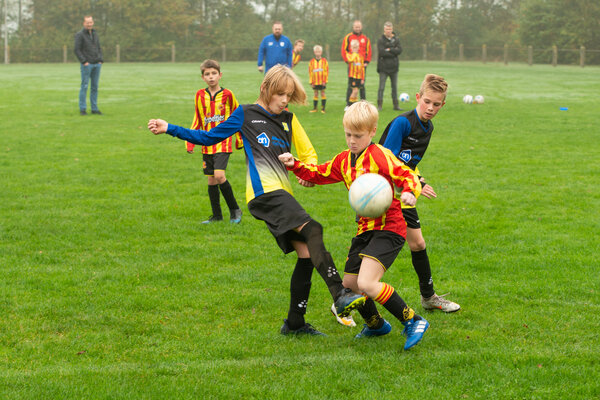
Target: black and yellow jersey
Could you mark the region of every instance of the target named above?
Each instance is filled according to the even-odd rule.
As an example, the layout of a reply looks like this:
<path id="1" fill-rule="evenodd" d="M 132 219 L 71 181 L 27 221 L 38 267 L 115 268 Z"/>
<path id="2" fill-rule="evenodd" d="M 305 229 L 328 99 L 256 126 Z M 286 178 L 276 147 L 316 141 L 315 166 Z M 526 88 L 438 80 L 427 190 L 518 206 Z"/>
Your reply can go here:
<path id="1" fill-rule="evenodd" d="M 208 131 L 200 130 L 193 130 L 170 124 L 168 126 L 167 133 L 175 137 L 195 144 L 207 146 L 218 143 L 239 131 L 242 135 L 246 157 L 247 172 L 246 199 L 247 203 L 260 195 L 282 189 L 292 194 L 292 190 L 288 175 L 288 171 L 278 158 L 280 154 L 291 152 L 292 145 L 299 160 L 312 164 L 317 164 L 317 155 L 306 133 L 300 124 L 295 114 L 285 111 L 279 114 L 271 114 L 258 104 L 250 104 L 238 107 L 228 119 Z"/>

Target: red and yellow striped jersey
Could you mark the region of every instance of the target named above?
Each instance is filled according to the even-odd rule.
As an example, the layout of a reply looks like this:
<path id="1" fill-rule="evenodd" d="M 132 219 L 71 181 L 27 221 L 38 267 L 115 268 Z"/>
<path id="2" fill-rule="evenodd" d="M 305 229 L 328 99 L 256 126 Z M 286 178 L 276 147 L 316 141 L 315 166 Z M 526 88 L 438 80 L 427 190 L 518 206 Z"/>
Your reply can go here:
<path id="1" fill-rule="evenodd" d="M 359 176 L 366 173 L 376 173 L 385 177 L 394 187 L 395 195 L 391 205 L 387 212 L 383 216 L 376 218 L 359 217 L 357 236 L 369 230 L 383 230 L 392 231 L 406 238 L 406 224 L 403 217 L 399 197 L 402 192 L 410 191 L 418 197 L 421 192 L 421 185 L 417 175 L 407 166 L 403 163 L 388 149 L 378 144 L 371 144 L 357 157 L 348 150 L 343 151 L 334 157 L 334 159 L 323 164 L 317 165 L 308 164 L 297 160 L 291 170 L 301 179 L 318 184 L 329 184 L 343 181 L 348 189 L 353 181 Z"/>
<path id="2" fill-rule="evenodd" d="M 301 54 L 299 53 L 293 52 L 292 55 L 292 68 L 294 67 L 300 62 L 301 58 Z"/>
<path id="3" fill-rule="evenodd" d="M 234 95 L 230 90 L 223 88 L 212 96 L 208 88 L 198 90 L 195 97 L 195 113 L 193 122 L 191 128 L 196 129 L 209 130 L 227 119 L 231 114 L 239 105 Z M 212 146 L 202 146 L 202 154 L 228 153 L 232 153 L 232 136 Z M 236 144 L 236 148 L 242 148 L 242 140 L 239 132 L 235 134 Z M 192 151 L 195 145 L 186 141 L 186 150 Z"/>
<path id="4" fill-rule="evenodd" d="M 365 73 L 364 58 L 358 53 L 348 53 L 346 59 L 347 57 L 348 69 L 348 77 L 357 79 L 361 79 L 361 80 L 365 78 Z"/>
<path id="5" fill-rule="evenodd" d="M 309 83 L 312 85 L 326 85 L 328 81 L 328 77 L 329 71 L 328 61 L 324 58 L 317 59 L 313 58 L 309 63 L 308 72 L 309 70 Z"/>

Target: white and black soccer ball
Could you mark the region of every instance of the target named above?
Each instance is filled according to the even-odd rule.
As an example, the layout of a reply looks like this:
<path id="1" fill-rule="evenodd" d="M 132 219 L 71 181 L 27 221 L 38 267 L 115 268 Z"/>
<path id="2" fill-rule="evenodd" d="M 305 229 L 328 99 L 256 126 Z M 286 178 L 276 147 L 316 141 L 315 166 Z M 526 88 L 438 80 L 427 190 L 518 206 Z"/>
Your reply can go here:
<path id="1" fill-rule="evenodd" d="M 408 93 L 401 93 L 399 97 L 399 100 L 402 102 L 408 102 L 410 101 L 410 97 Z"/>
<path id="2" fill-rule="evenodd" d="M 484 96 L 480 95 L 476 95 L 473 99 L 473 103 L 478 104 L 483 104 L 484 102 Z"/>
<path id="3" fill-rule="evenodd" d="M 473 96 L 466 94 L 463 98 L 463 103 L 468 104 L 472 104 L 473 102 Z"/>
<path id="4" fill-rule="evenodd" d="M 393 189 L 388 180 L 379 174 L 371 173 L 366 173 L 358 177 L 351 185 L 349 191 L 349 202 L 354 211 L 360 216 L 370 218 L 376 218 L 381 216 L 387 211 L 391 204 L 393 199 Z"/>

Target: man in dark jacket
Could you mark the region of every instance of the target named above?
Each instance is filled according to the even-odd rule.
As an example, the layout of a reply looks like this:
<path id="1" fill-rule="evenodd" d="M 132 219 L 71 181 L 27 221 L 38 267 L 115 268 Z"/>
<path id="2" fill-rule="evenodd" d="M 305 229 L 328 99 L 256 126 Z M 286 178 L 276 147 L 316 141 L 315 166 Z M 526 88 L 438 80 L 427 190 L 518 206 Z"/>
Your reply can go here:
<path id="1" fill-rule="evenodd" d="M 398 56 L 402 53 L 402 48 L 399 40 L 393 31 L 393 26 L 391 22 L 384 23 L 384 33 L 377 42 L 378 52 L 378 58 L 377 71 L 379 75 L 378 102 L 378 110 L 382 110 L 383 102 L 383 95 L 386 81 L 388 76 L 390 78 L 392 87 L 392 95 L 394 110 L 401 110 L 398 105 L 397 80 L 399 65 Z"/>
<path id="2" fill-rule="evenodd" d="M 86 98 L 88 83 L 91 79 L 90 100 L 91 110 L 92 114 L 102 114 L 98 108 L 97 104 L 98 84 L 103 57 L 99 39 L 95 30 L 93 29 L 94 23 L 92 16 L 84 16 L 83 29 L 75 35 L 75 42 L 74 51 L 81 64 L 81 86 L 79 96 L 79 101 L 80 115 L 87 115 L 86 108 Z"/>

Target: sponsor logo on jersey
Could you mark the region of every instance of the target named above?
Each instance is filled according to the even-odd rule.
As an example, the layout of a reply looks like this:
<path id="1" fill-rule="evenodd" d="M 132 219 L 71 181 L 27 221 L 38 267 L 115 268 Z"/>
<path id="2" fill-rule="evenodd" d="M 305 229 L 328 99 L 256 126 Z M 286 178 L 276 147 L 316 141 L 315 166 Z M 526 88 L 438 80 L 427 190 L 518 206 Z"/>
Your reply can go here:
<path id="1" fill-rule="evenodd" d="M 205 118 L 205 125 L 207 125 L 214 122 L 219 122 L 219 123 L 225 120 L 225 117 L 221 115 L 215 115 Z"/>
<path id="2" fill-rule="evenodd" d="M 284 47 L 285 46 L 285 42 L 282 41 L 278 44 L 280 44 L 280 47 Z"/>
<path id="3" fill-rule="evenodd" d="M 404 162 L 406 163 L 411 160 L 412 155 L 412 151 L 410 150 L 403 150 L 400 154 L 400 159 Z"/>
<path id="4" fill-rule="evenodd" d="M 282 124 L 284 131 L 288 132 L 289 130 L 289 128 L 286 122 L 282 122 Z"/>
<path id="5" fill-rule="evenodd" d="M 251 120 L 251 123 L 261 123 L 266 124 L 266 121 L 264 120 Z"/>
<path id="6" fill-rule="evenodd" d="M 268 42 L 268 46 L 273 46 L 274 42 L 270 41 L 272 42 Z"/>
<path id="7" fill-rule="evenodd" d="M 268 148 L 270 144 L 270 140 L 268 136 L 265 132 L 262 132 L 261 134 L 257 136 L 257 140 L 259 144 L 263 145 L 263 146 Z"/>
<path id="8" fill-rule="evenodd" d="M 277 137 L 273 137 L 272 140 L 274 146 L 280 147 L 286 149 L 290 149 L 291 147 L 289 143 L 283 139 L 281 139 Z"/>

